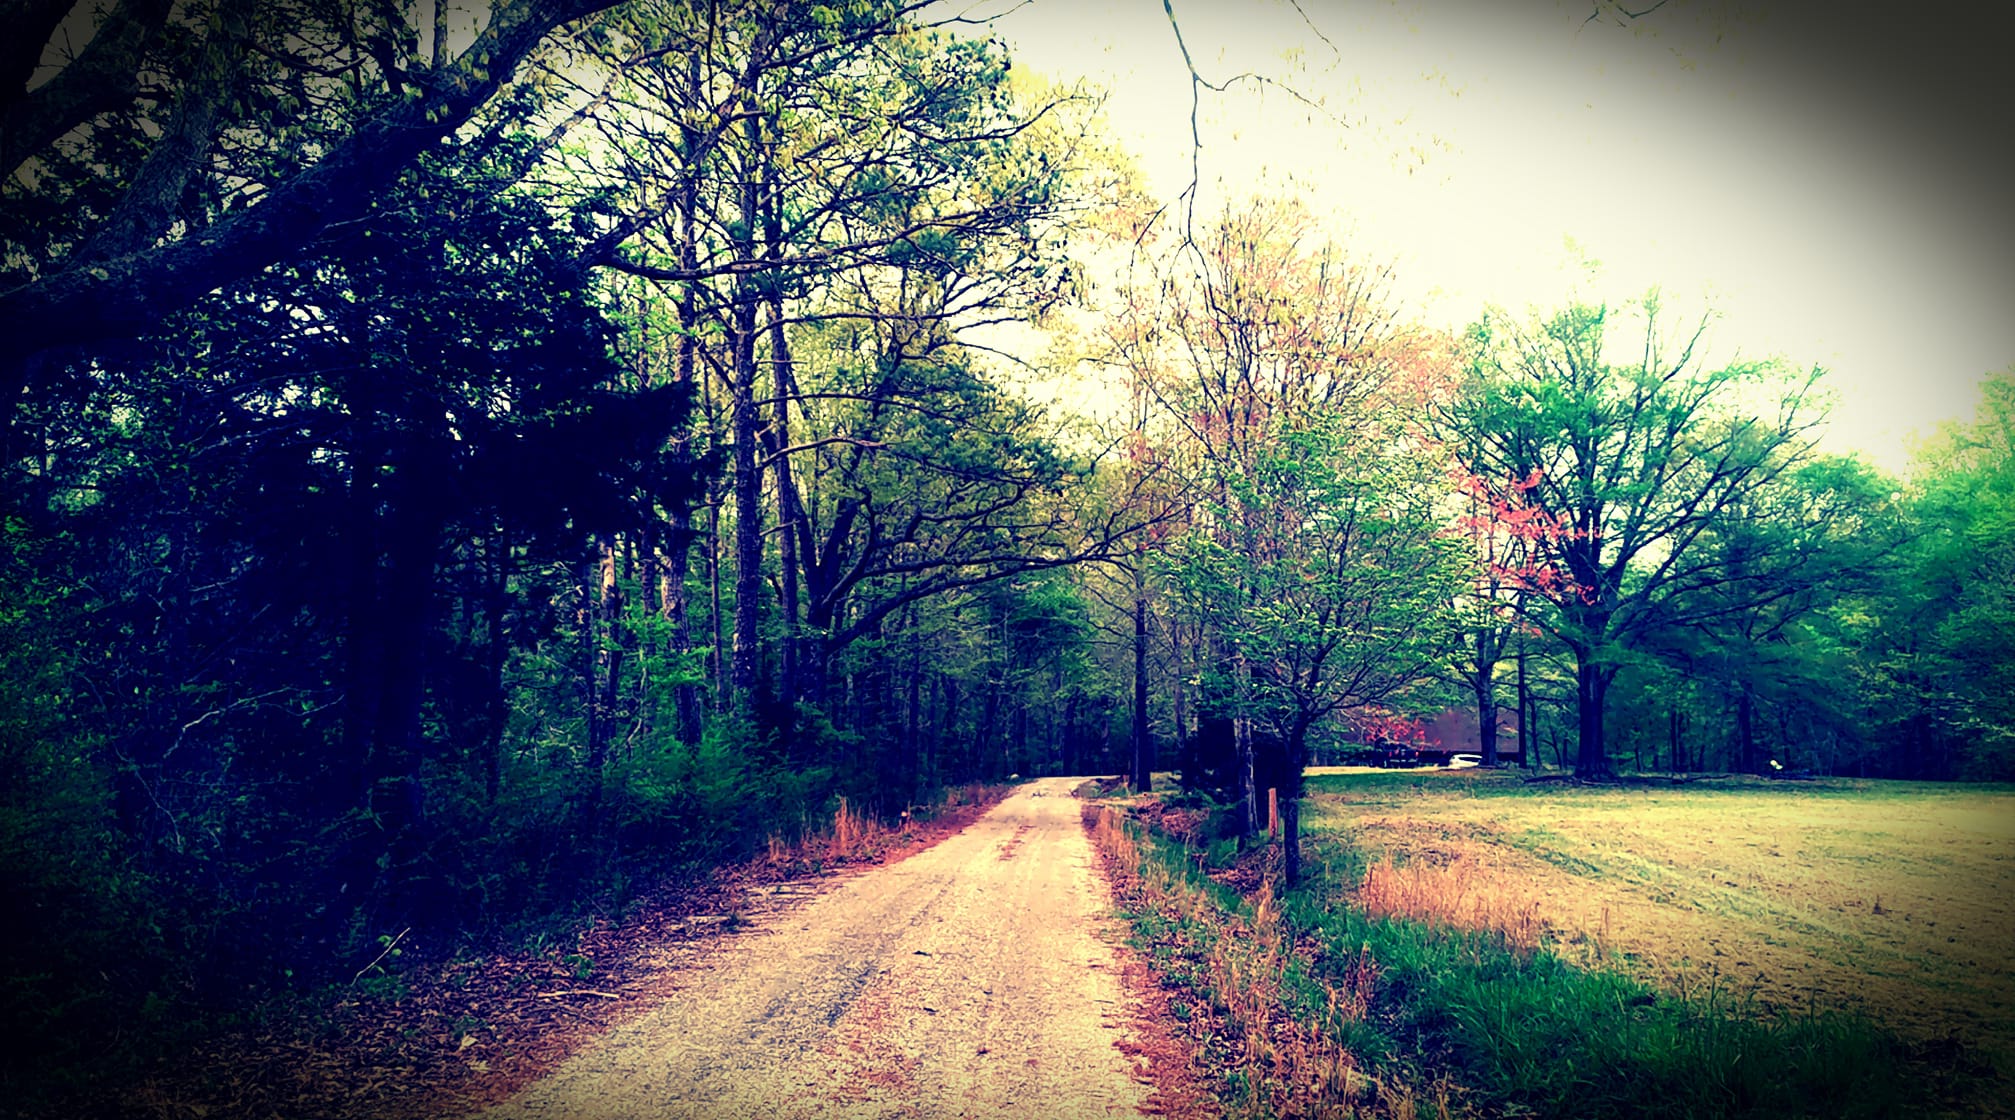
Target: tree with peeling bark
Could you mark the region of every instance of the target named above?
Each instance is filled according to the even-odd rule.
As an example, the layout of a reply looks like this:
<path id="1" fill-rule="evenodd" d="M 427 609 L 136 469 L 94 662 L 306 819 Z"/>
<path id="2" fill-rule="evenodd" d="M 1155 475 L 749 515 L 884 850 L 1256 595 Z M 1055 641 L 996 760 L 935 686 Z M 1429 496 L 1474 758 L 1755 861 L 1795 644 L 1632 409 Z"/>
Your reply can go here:
<path id="1" fill-rule="evenodd" d="M 1608 307 L 1575 306 L 1529 325 L 1493 311 L 1469 331 L 1463 381 L 1437 421 L 1462 469 L 1491 509 L 1516 510 L 1534 527 L 1524 559 L 1499 567 L 1525 590 L 1526 616 L 1555 636 L 1574 654 L 1579 742 L 1575 772 L 1591 780 L 1611 775 L 1603 724 L 1606 691 L 1632 648 L 1652 629 L 1678 623 L 1707 587 L 1737 590 L 1760 583 L 1764 575 L 1728 549 L 1708 547 L 1715 529 L 1739 517 L 1746 504 L 1811 455 L 1818 419 L 1815 394 L 1820 371 L 1790 372 L 1776 362 L 1737 362 L 1711 368 L 1702 353 L 1707 320 L 1676 338 L 1665 335 L 1655 295 L 1642 303 L 1640 339 L 1621 357 Z"/>

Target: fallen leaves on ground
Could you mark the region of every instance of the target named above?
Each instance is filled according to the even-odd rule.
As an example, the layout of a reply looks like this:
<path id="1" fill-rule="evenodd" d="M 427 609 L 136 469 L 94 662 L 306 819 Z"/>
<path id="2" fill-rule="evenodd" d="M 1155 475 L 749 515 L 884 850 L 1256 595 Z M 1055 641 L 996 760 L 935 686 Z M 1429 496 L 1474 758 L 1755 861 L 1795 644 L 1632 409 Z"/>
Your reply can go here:
<path id="1" fill-rule="evenodd" d="M 499 949 L 475 958 L 409 941 L 401 972 L 330 992 L 275 998 L 246 1017 L 249 1025 L 215 1034 L 135 1084 L 99 1087 L 92 1099 L 77 1102 L 76 1114 L 175 1120 L 204 1117 L 321 1117 L 327 1120 L 415 1120 L 468 1113 L 510 1096 L 612 1027 L 677 991 L 681 969 L 758 915 L 796 895 L 820 890 L 819 878 L 900 860 L 966 827 L 1006 795 L 996 786 L 924 820 L 850 839 L 842 851 L 823 838 L 727 867 L 696 880 L 666 882 L 618 916 L 586 921 L 565 948 Z"/>

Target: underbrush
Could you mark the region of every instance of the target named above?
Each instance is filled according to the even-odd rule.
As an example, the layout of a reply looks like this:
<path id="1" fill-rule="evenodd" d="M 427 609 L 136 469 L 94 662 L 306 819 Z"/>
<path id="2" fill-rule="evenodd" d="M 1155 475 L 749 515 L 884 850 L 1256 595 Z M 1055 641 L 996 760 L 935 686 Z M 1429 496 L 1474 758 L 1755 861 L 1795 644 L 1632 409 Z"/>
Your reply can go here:
<path id="1" fill-rule="evenodd" d="M 893 822 L 850 804 L 846 796 L 839 796 L 828 825 L 800 829 L 794 839 L 781 831 L 769 832 L 763 859 L 773 871 L 789 876 L 820 874 L 830 868 L 854 863 L 880 861 L 887 853 L 912 841 L 915 827 L 956 809 L 994 804 L 1013 787 L 983 783 L 970 783 L 945 789 L 936 803 L 903 810 Z"/>
<path id="2" fill-rule="evenodd" d="M 955 830 L 1006 794 L 1007 786 L 970 784 L 945 789 L 938 800 L 885 820 L 840 797 L 829 814 L 800 816 L 788 834 L 777 829 L 753 855 L 631 882 L 626 900 L 593 911 L 523 923 L 486 938 L 453 938 L 407 926 L 383 937 L 359 971 L 330 984 L 284 988 L 230 1010 L 179 1019 L 173 1032 L 153 1027 L 123 1047 L 13 1085 L 0 1116 L 317 1116 L 335 1118 L 427 1117 L 471 1111 L 494 1077 L 522 1079 L 565 1054 L 573 1036 L 591 1034 L 650 1000 L 664 945 L 734 931 L 759 892 L 849 866 L 882 862 Z"/>
<path id="3" fill-rule="evenodd" d="M 1531 1116 L 1556 1117 L 1884 1117 L 1963 1112 L 1985 1071 L 1962 1054 L 1915 1048 L 1862 1018 L 1836 1013 L 1763 1016 L 1738 995 L 1710 984 L 1677 994 L 1654 990 L 1613 969 L 1575 967 L 1546 950 L 1535 904 L 1472 892 L 1459 868 L 1375 863 L 1335 839 L 1309 837 L 1304 885 L 1280 897 L 1267 877 L 1241 894 L 1219 881 L 1252 884 L 1252 872 L 1103 810 L 1090 809 L 1099 848 L 1137 881 L 1120 891 L 1137 937 L 1165 978 L 1221 1011 L 1227 1043 L 1218 1041 L 1210 1061 L 1223 1069 L 1227 1105 L 1236 1115 Z"/>

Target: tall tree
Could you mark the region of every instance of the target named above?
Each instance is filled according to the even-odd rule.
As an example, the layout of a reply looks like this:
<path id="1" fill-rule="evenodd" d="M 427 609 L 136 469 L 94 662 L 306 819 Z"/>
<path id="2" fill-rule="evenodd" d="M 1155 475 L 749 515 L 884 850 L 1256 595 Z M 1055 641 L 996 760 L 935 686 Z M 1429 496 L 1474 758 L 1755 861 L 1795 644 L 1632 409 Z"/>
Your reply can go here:
<path id="1" fill-rule="evenodd" d="M 2003 370 L 1984 379 L 1974 419 L 1946 426 L 1918 452 L 1909 504 L 1915 538 L 1907 551 L 1906 581 L 1883 601 L 1869 604 L 1878 622 L 1862 658 L 1860 672 L 1871 696 L 1881 698 L 1867 716 L 1897 748 L 1892 771 L 1915 776 L 2007 778 L 2015 767 L 2015 651 L 2009 638 L 2015 627 L 2015 445 L 2015 370 Z"/>
<path id="2" fill-rule="evenodd" d="M 1812 396 L 1820 371 L 1791 375 L 1775 362 L 1737 362 L 1709 369 L 1701 351 L 1707 320 L 1675 339 L 1664 335 L 1655 295 L 1642 304 L 1641 338 L 1628 346 L 1611 338 L 1609 308 L 1578 305 L 1526 326 L 1495 310 L 1469 330 L 1464 380 L 1437 421 L 1466 474 L 1496 508 L 1530 510 L 1534 525 L 1529 560 L 1515 574 L 1527 589 L 1528 616 L 1557 636 L 1575 656 L 1579 739 L 1576 774 L 1597 779 L 1611 772 L 1604 739 L 1604 698 L 1628 651 L 1648 630 L 1681 622 L 1701 601 L 1688 593 L 1710 587 L 1747 587 L 1765 578 L 1761 569 L 1745 569 L 1735 552 L 1703 546 L 1713 528 L 1734 518 L 1761 490 L 1810 456 L 1818 417 Z"/>
<path id="3" fill-rule="evenodd" d="M 1259 827 L 1261 752 L 1256 730 L 1272 734 L 1284 750 L 1286 812 L 1294 818 L 1310 732 L 1336 711 L 1379 701 L 1420 677 L 1424 632 L 1439 613 L 1421 610 L 1419 595 L 1446 594 L 1443 546 L 1429 512 L 1434 488 L 1424 484 L 1412 350 L 1382 297 L 1385 273 L 1353 264 L 1320 238 L 1309 214 L 1293 204 L 1258 203 L 1228 215 L 1170 263 L 1171 275 L 1113 331 L 1115 357 L 1153 392 L 1182 450 L 1165 461 L 1189 473 L 1190 531 L 1179 551 L 1182 604 L 1210 648 L 1207 690 L 1234 730 L 1248 833 Z M 1290 828 L 1290 860 L 1299 859 L 1298 833 Z"/>
<path id="4" fill-rule="evenodd" d="M 1312 217 L 1297 204 L 1259 202 L 1230 212 L 1198 242 L 1186 238 L 1161 275 L 1142 283 L 1116 334 L 1116 361 L 1126 363 L 1154 396 L 1184 448 L 1170 463 L 1188 462 L 1190 495 L 1232 511 L 1232 480 L 1250 476 L 1278 430 L 1326 410 L 1354 416 L 1382 393 L 1395 372 L 1381 349 L 1394 337 L 1394 318 L 1382 297 L 1387 274 L 1348 262 L 1334 246 L 1319 242 Z M 1228 664 L 1229 713 L 1242 769 L 1247 833 L 1259 825 L 1257 762 L 1251 724 L 1252 669 L 1238 649 L 1220 646 L 1210 652 Z M 1218 523 L 1212 531 L 1235 535 L 1238 526 Z M 1251 597 L 1251 588 L 1230 592 Z"/>
<path id="5" fill-rule="evenodd" d="M 682 4 L 644 4 L 628 12 L 630 32 L 604 56 L 612 76 L 610 108 L 593 116 L 616 161 L 585 169 L 586 180 L 620 202 L 609 265 L 671 288 L 725 408 L 733 501 L 725 525 L 733 541 L 733 694 L 772 696 L 786 724 L 797 701 L 817 701 L 829 657 L 920 597 L 1060 559 L 1045 545 L 1069 512 L 1053 500 L 1064 461 L 1040 446 L 1029 411 L 990 385 L 962 351 L 961 332 L 979 324 L 1037 316 L 1073 292 L 1063 236 L 1105 169 L 1080 132 L 1066 125 L 1081 99 L 1014 82 L 1000 42 L 952 35 L 926 24 L 923 4 L 896 1 L 807 11 L 749 2 L 697 11 Z M 912 519 L 872 477 L 924 470 L 950 485 L 943 509 Z M 905 574 L 905 591 L 852 619 L 847 600 L 886 574 Z M 942 427 L 954 416 L 974 426 L 967 446 Z"/>
<path id="6" fill-rule="evenodd" d="M 1519 573 L 1526 569 L 1532 510 L 1505 503 L 1521 495 L 1527 484 L 1513 481 L 1499 494 L 1467 477 L 1456 480 L 1464 509 L 1457 515 L 1457 531 L 1469 546 L 1472 569 L 1469 580 L 1456 597 L 1451 615 L 1458 632 L 1449 666 L 1475 702 L 1482 765 L 1495 767 L 1499 762 L 1500 717 L 1498 668 L 1512 653 L 1525 622 L 1521 617 L 1526 587 Z"/>
<path id="7" fill-rule="evenodd" d="M 1245 470 L 1225 481 L 1226 504 L 1208 503 L 1202 525 L 1176 546 L 1172 560 L 1187 608 L 1213 631 L 1250 676 L 1242 713 L 1276 735 L 1284 756 L 1281 798 L 1286 880 L 1296 882 L 1300 867 L 1298 812 L 1311 732 L 1334 714 L 1379 705 L 1401 695 L 1428 676 L 1445 654 L 1444 616 L 1460 577 L 1454 545 L 1442 532 L 1440 476 L 1412 432 L 1388 410 L 1353 416 L 1324 412 L 1281 420 Z"/>

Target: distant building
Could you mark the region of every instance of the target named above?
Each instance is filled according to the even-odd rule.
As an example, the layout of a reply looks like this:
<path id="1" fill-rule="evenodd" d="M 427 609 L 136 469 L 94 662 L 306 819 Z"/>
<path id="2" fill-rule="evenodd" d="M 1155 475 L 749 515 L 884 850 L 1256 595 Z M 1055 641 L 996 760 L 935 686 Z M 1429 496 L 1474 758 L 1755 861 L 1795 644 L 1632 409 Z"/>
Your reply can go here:
<path id="1" fill-rule="evenodd" d="M 1441 761 L 1455 753 L 1482 753 L 1480 726 L 1476 709 L 1471 706 L 1448 709 L 1424 723 L 1426 744 L 1419 749 L 1424 760 L 1434 755 Z M 1498 710 L 1498 729 L 1497 748 L 1499 760 L 1506 763 L 1523 764 L 1522 746 L 1515 706 L 1501 706 Z"/>

